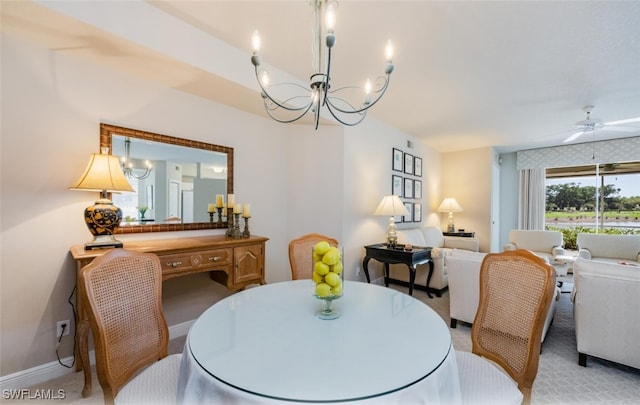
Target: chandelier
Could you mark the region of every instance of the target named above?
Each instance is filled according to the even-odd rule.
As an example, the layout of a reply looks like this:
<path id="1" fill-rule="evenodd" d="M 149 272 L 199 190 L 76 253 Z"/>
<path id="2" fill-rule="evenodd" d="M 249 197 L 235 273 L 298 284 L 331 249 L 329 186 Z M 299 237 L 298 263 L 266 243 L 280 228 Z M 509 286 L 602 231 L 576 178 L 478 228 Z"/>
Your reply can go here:
<path id="1" fill-rule="evenodd" d="M 260 61 L 259 52 L 261 41 L 259 34 L 255 31 L 252 38 L 253 52 L 251 59 L 264 103 L 265 110 L 272 119 L 282 123 L 289 123 L 299 120 L 310 111 L 314 116 L 315 129 L 318 128 L 321 107 L 325 107 L 334 118 L 343 125 L 354 126 L 363 121 L 368 110 L 380 100 L 389 85 L 390 75 L 395 67 L 392 62 L 393 48 L 390 40 L 388 41 L 385 50 L 386 61 L 384 65 L 384 75 L 376 78 L 376 88 L 372 88 L 371 82 L 367 81 L 364 87 L 350 86 L 331 89 L 331 53 L 336 40 L 334 30 L 336 1 L 328 0 L 311 0 L 314 10 L 314 20 L 315 20 L 313 50 L 314 50 L 313 65 L 315 72 L 311 75 L 309 88 L 296 83 L 284 83 L 276 85 L 286 87 L 288 92 L 284 97 L 276 98 L 267 91 L 275 86 L 269 86 L 269 79 L 267 71 L 260 68 Z M 348 101 L 345 97 L 348 92 L 350 96 L 355 88 L 363 91 L 364 95 L 360 102 Z M 324 10 L 325 21 L 323 26 L 321 19 Z M 323 34 L 326 48 L 323 53 Z M 323 56 L 326 56 L 326 63 L 323 63 Z"/>
<path id="2" fill-rule="evenodd" d="M 129 137 L 126 137 L 124 143 L 125 155 L 121 161 L 121 166 L 124 173 L 127 178 L 134 178 L 140 180 L 148 178 L 151 173 L 152 169 L 151 163 L 147 160 L 144 161 L 145 167 L 144 169 L 136 169 L 133 165 L 133 163 L 130 157 L 130 152 L 131 142 Z"/>

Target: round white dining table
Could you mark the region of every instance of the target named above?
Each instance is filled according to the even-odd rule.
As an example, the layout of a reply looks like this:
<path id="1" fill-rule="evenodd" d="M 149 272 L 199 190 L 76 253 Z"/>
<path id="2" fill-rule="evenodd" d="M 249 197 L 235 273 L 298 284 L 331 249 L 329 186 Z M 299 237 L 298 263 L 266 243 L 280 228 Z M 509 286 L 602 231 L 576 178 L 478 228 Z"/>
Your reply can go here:
<path id="1" fill-rule="evenodd" d="M 323 304 L 313 296 L 312 280 L 298 280 L 270 284 L 248 289 L 221 300 L 205 311 L 193 324 L 186 340 L 178 387 L 178 403 L 187 404 L 214 403 L 260 404 L 264 403 L 357 402 L 388 404 L 435 403 L 451 404 L 460 402 L 460 387 L 455 354 L 447 325 L 430 307 L 405 293 L 377 285 L 345 280 L 343 296 L 332 303 L 341 313 L 341 317 L 331 320 L 318 319 L 314 314 Z"/>

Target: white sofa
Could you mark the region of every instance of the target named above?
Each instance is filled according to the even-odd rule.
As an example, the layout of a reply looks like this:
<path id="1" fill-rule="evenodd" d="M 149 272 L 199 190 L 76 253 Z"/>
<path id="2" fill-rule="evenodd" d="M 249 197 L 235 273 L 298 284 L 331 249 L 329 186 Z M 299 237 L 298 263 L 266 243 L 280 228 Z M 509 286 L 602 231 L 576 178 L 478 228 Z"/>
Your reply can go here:
<path id="1" fill-rule="evenodd" d="M 426 288 L 440 297 L 442 293 L 448 286 L 447 265 L 447 255 L 454 249 L 462 249 L 474 252 L 479 251 L 479 240 L 475 238 L 452 237 L 444 236 L 441 230 L 436 227 L 424 227 L 420 228 L 404 229 L 398 231 L 398 243 L 403 244 L 410 244 L 416 246 L 421 246 L 432 247 L 431 257 L 433 262 L 434 269 L 432 277 L 427 287 L 427 277 L 429 269 L 428 264 L 418 266 L 416 271 L 415 288 L 424 289 Z M 390 277 L 396 279 L 408 282 L 409 278 L 407 267 L 404 265 L 390 265 Z"/>
<path id="2" fill-rule="evenodd" d="M 636 264 L 620 264 L 586 259 L 579 257 L 574 264 L 574 289 L 572 293 L 576 338 L 579 364 L 586 367 L 587 355 L 593 356 L 640 369 L 640 266 Z"/>
<path id="3" fill-rule="evenodd" d="M 457 325 L 457 321 L 460 321 L 472 324 L 476 314 L 479 301 L 479 277 L 481 264 L 487 253 L 461 251 L 456 249 L 451 252 L 447 258 L 447 267 L 449 279 L 450 315 L 450 327 L 454 329 Z M 561 292 L 560 288 L 556 288 L 556 294 L 552 302 L 543 329 L 542 342 L 553 320 L 560 296 Z"/>
<path id="4" fill-rule="evenodd" d="M 591 259 L 599 261 L 612 263 L 629 262 L 636 264 L 640 263 L 640 235 L 623 235 L 603 234 L 579 233 L 577 236 L 577 244 L 579 249 L 578 256 L 585 259 Z"/>

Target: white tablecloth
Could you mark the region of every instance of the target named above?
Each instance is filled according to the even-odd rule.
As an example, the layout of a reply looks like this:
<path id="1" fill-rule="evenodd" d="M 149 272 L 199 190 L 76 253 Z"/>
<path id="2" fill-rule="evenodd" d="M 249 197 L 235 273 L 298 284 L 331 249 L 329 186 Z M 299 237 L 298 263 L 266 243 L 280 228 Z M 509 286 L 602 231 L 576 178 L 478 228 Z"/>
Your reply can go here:
<path id="1" fill-rule="evenodd" d="M 448 329 L 443 320 L 425 304 L 401 292 L 379 286 L 345 281 L 344 296 L 333 304 L 343 312 L 339 319 L 322 320 L 315 317 L 314 312 L 321 303 L 311 296 L 311 280 L 302 280 L 268 285 L 247 290 L 224 299 L 207 310 L 194 324 L 186 341 L 178 385 L 178 403 L 187 404 L 215 403 L 240 404 L 290 403 L 347 401 L 351 403 L 406 404 L 422 403 L 437 404 L 460 403 L 460 389 L 457 364 Z"/>

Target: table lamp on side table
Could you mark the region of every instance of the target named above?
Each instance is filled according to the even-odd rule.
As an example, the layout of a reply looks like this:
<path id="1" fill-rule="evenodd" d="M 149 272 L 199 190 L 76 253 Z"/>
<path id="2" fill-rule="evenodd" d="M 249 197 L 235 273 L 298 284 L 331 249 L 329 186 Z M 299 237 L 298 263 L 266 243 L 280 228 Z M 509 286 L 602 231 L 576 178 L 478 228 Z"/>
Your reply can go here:
<path id="1" fill-rule="evenodd" d="M 462 212 L 463 210 L 457 201 L 453 198 L 445 198 L 439 207 L 437 212 L 448 212 L 448 225 L 447 232 L 455 232 L 455 227 L 453 217 L 453 212 Z"/>
<path id="2" fill-rule="evenodd" d="M 408 211 L 398 196 L 394 195 L 389 195 L 384 197 L 376 209 L 373 215 L 384 215 L 390 217 L 387 232 L 387 246 L 391 247 L 395 247 L 397 240 L 397 229 L 394 217 L 397 215 L 409 215 Z"/>
<path id="3" fill-rule="evenodd" d="M 118 157 L 108 154 L 108 148 L 102 148 L 100 153 L 92 153 L 89 163 L 84 173 L 69 189 L 76 190 L 99 191 L 102 195 L 93 205 L 85 208 L 85 223 L 94 237 L 93 241 L 86 243 L 84 248 L 88 250 L 97 248 L 120 247 L 124 245 L 113 236 L 119 226 L 122 219 L 122 210 L 106 197 L 108 192 L 135 192 L 123 173 Z"/>

